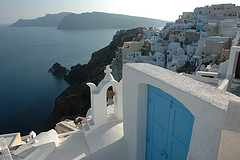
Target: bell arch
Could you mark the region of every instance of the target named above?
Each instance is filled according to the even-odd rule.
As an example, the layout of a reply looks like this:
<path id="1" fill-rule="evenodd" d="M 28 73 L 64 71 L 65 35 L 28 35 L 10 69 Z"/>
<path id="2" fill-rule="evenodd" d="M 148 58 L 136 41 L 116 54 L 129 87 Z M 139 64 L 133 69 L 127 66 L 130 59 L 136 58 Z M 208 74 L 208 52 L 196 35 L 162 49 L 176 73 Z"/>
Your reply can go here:
<path id="1" fill-rule="evenodd" d="M 106 101 L 107 97 L 107 92 L 108 88 L 112 86 L 113 90 L 113 92 L 116 94 L 113 96 L 113 100 L 114 104 L 110 107 L 113 107 L 113 113 L 116 118 L 122 120 L 122 85 L 120 81 L 120 83 L 115 80 L 112 75 L 111 72 L 110 66 L 107 66 L 104 72 L 105 72 L 105 76 L 103 80 L 100 82 L 98 86 L 92 83 L 87 83 L 87 84 L 90 88 L 91 100 L 92 116 L 93 122 L 94 120 L 95 125 L 101 125 L 107 122 L 108 121 L 107 116 L 107 110 L 108 110 Z"/>

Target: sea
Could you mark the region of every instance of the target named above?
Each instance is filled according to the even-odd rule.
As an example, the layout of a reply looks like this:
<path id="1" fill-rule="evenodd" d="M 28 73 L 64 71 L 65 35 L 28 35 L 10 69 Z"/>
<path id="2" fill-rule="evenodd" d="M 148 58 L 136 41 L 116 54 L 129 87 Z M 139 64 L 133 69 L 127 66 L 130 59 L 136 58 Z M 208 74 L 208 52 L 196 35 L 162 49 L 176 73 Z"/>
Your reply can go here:
<path id="1" fill-rule="evenodd" d="M 27 135 L 32 130 L 39 134 L 43 129 L 44 123 L 53 110 L 55 98 L 70 85 L 61 77 L 57 77 L 48 72 L 48 69 L 56 62 L 68 68 L 77 64 L 86 64 L 90 59 L 92 53 L 108 45 L 117 31 L 117 29 L 86 30 L 68 31 L 59 30 L 55 27 L 8 27 L 8 25 L 0 25 L 0 134 L 20 132 L 22 136 Z"/>

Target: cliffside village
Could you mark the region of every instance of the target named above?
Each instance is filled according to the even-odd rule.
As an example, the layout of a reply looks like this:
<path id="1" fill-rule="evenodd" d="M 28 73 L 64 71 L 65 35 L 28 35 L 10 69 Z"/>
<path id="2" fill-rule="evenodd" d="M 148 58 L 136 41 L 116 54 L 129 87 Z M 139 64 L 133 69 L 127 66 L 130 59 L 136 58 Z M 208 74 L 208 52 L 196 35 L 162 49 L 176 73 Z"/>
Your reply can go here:
<path id="1" fill-rule="evenodd" d="M 240 85 L 240 7 L 233 4 L 220 4 L 216 5 L 195 8 L 193 12 L 184 12 L 175 23 L 169 23 L 161 30 L 154 28 L 150 28 L 136 37 L 135 41 L 126 42 L 118 50 L 112 64 L 112 68 L 117 67 L 122 68 L 122 78 L 119 82 L 114 79 L 111 67 L 106 65 L 105 76 L 99 84 L 87 83 L 90 89 L 91 106 L 85 117 L 79 117 L 74 120 L 67 119 L 56 124 L 55 128 L 37 135 L 32 131 L 29 135 L 21 137 L 20 133 L 15 133 L 0 135 L 0 159 L 7 160 L 81 160 L 151 160 L 167 159 L 172 160 L 240 160 L 240 99 L 239 95 Z"/>
<path id="2" fill-rule="evenodd" d="M 217 5 L 199 7 L 195 8 L 193 12 L 185 12 L 173 23 L 167 23 L 165 27 L 160 30 L 152 27 L 146 30 L 135 39 L 135 41 L 125 42 L 123 46 L 119 48 L 116 54 L 116 58 L 114 63 L 118 64 L 121 67 L 123 63 L 137 63 L 141 62 L 148 63 L 169 69 L 176 72 L 183 72 L 187 76 L 193 77 L 193 75 L 196 75 L 198 80 L 209 83 L 213 85 L 218 85 L 218 79 L 224 79 L 226 76 L 226 67 L 229 61 L 230 50 L 232 46 L 238 46 L 240 39 L 240 7 L 233 4 L 219 4 Z M 202 77 L 213 78 L 207 81 Z M 240 73 L 236 73 L 236 77 L 240 77 Z"/>

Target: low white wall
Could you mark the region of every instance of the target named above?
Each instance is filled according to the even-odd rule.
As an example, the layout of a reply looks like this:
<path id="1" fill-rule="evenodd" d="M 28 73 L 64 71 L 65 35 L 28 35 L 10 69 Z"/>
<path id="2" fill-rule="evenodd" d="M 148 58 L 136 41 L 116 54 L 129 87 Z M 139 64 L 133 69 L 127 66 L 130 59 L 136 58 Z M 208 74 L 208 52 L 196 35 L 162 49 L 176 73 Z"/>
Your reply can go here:
<path id="1" fill-rule="evenodd" d="M 205 159 L 210 160 L 215 160 L 217 159 L 222 127 L 224 123 L 229 98 L 234 95 L 227 92 L 220 90 L 187 77 L 153 65 L 140 63 L 135 64 L 125 64 L 123 68 L 123 111 L 124 133 L 124 137 L 126 138 L 128 145 L 128 160 L 145 160 L 146 140 L 147 105 L 147 85 L 149 84 L 162 90 L 175 98 L 179 101 L 193 114 L 195 118 L 189 152 L 189 160 L 201 160 Z"/>
<path id="2" fill-rule="evenodd" d="M 226 118 L 222 132 L 221 137 L 221 142 L 219 151 L 219 155 L 218 160 L 239 160 L 240 158 L 240 114 L 240 98 L 238 97 L 233 98 L 235 99 L 230 100 Z"/>

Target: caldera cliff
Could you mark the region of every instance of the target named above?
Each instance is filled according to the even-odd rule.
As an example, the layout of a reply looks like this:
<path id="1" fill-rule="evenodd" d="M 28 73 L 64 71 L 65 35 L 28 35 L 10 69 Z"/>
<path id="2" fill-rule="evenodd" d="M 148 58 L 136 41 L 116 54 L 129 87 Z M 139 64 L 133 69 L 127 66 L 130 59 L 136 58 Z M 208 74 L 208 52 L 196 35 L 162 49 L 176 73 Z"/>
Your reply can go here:
<path id="1" fill-rule="evenodd" d="M 144 28 L 139 27 L 141 28 L 137 28 L 129 30 L 123 30 L 119 31 L 115 34 L 111 43 L 107 46 L 92 54 L 92 56 L 88 64 L 81 65 L 79 64 L 75 66 L 71 67 L 71 72 L 63 78 L 71 85 L 67 89 L 62 92 L 55 100 L 55 106 L 51 114 L 48 118 L 45 123 L 44 130 L 48 130 L 55 127 L 56 123 L 67 118 L 74 118 L 77 116 L 85 116 L 87 111 L 90 107 L 90 96 L 89 87 L 85 84 L 88 82 L 92 82 L 97 84 L 103 79 L 104 75 L 104 70 L 106 65 L 110 64 L 115 57 L 115 53 L 119 46 L 122 46 L 124 42 L 132 40 L 142 33 Z"/>

